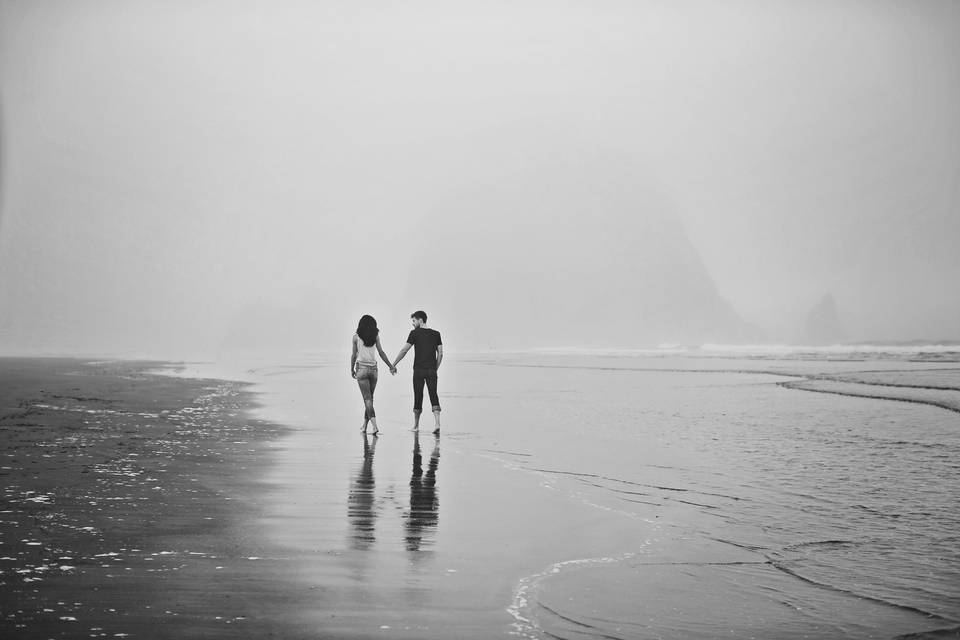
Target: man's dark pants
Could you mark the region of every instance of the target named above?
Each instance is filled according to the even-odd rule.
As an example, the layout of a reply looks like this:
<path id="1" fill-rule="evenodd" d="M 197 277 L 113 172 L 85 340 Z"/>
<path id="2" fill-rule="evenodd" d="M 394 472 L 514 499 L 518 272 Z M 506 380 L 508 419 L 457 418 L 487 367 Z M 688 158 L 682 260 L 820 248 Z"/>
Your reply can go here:
<path id="1" fill-rule="evenodd" d="M 440 407 L 437 389 L 437 369 L 428 369 L 414 368 L 413 373 L 414 401 L 414 412 L 418 415 L 422 414 L 423 394 L 423 388 L 426 383 L 432 407 L 432 411 L 436 412 L 440 411 Z"/>

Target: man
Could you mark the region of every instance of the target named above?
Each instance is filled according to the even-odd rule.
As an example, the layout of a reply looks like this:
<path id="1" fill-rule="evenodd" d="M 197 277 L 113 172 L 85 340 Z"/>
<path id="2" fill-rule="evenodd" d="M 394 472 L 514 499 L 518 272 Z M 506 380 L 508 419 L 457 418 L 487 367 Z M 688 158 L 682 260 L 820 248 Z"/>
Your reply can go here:
<path id="1" fill-rule="evenodd" d="M 443 350 L 440 332 L 427 327 L 427 314 L 420 309 L 410 316 L 414 328 L 409 334 L 407 340 L 393 363 L 393 369 L 403 359 L 411 347 L 415 347 L 413 371 L 414 403 L 414 423 L 413 430 L 418 430 L 423 401 L 423 385 L 427 386 L 435 422 L 434 434 L 440 434 L 440 406 L 437 391 L 437 371 L 443 359 Z"/>

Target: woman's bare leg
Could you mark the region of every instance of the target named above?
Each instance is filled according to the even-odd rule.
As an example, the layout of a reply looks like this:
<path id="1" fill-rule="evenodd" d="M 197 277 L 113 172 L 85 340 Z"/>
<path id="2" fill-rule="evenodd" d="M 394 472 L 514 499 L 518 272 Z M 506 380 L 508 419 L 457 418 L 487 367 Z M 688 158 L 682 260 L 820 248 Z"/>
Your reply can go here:
<path id="1" fill-rule="evenodd" d="M 372 424 L 374 429 L 373 434 L 377 434 L 379 430 L 376 422 L 375 413 L 373 406 L 373 395 L 372 390 L 375 386 L 370 379 L 366 377 L 358 378 L 358 385 L 365 404 L 365 419 L 362 431 L 366 432 L 368 422 Z"/>

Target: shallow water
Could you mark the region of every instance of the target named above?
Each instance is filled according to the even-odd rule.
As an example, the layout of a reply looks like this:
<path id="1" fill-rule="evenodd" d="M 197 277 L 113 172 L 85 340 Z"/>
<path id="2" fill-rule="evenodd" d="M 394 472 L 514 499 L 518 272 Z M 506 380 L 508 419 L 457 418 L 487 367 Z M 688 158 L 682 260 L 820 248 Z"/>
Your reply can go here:
<path id="1" fill-rule="evenodd" d="M 599 355 L 528 354 L 448 359 L 440 380 L 445 424 L 441 439 L 407 433 L 408 373 L 381 381 L 377 401 L 384 437 L 364 441 L 358 430 L 362 404 L 340 360 L 321 357 L 248 370 L 265 394 L 264 414 L 299 427 L 278 449 L 270 528 L 276 538 L 302 559 L 300 580 L 318 591 L 316 610 L 305 612 L 321 629 L 349 638 L 379 631 L 401 637 L 484 637 L 513 634 L 537 638 L 887 637 L 960 625 L 960 414 L 922 402 L 932 386 L 949 395 L 957 392 L 960 364 L 916 362 L 874 354 L 867 358 L 710 358 Z M 916 403 L 804 391 L 790 386 L 826 376 L 882 396 L 886 384 L 902 394 L 918 386 Z"/>

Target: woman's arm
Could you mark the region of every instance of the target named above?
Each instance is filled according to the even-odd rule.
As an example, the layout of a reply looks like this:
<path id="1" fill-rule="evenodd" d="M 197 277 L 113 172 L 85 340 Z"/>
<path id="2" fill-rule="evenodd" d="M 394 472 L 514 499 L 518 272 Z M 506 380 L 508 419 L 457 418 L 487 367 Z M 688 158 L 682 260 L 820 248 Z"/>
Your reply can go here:
<path id="1" fill-rule="evenodd" d="M 388 358 L 381 345 L 379 335 L 376 340 L 376 346 L 379 354 L 381 358 L 385 363 L 388 367 L 392 374 L 397 371 L 394 366 Z"/>
<path id="2" fill-rule="evenodd" d="M 356 378 L 356 362 L 358 353 L 357 342 L 357 336 L 354 336 L 351 341 L 352 345 L 352 349 L 350 370 L 352 378 Z"/>

